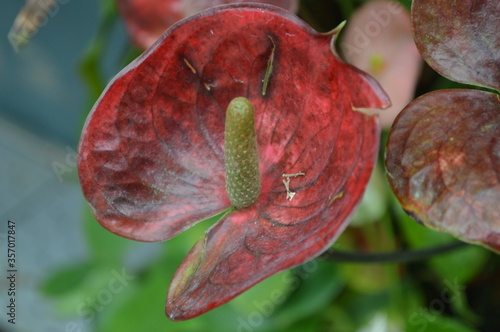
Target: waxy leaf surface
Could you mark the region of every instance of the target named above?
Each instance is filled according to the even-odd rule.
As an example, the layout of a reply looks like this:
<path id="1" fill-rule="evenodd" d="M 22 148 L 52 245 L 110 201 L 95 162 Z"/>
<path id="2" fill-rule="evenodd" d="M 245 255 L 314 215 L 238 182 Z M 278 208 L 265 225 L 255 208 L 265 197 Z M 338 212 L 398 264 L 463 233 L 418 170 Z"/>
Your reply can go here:
<path id="1" fill-rule="evenodd" d="M 466 241 L 484 245 L 500 252 L 500 101 L 498 95 L 486 92 L 471 90 L 442 90 L 427 94 L 417 99 L 405 108 L 395 122 L 388 140 L 386 162 L 388 177 L 394 192 L 407 212 L 426 226 L 452 234 Z"/>
<path id="2" fill-rule="evenodd" d="M 298 0 L 117 0 L 119 10 L 124 20 L 126 28 L 134 44 L 141 49 L 145 49 L 151 46 L 161 35 L 166 29 L 178 21 L 184 18 L 206 9 L 220 5 L 235 3 L 252 2 L 269 4 L 282 7 L 293 12 L 297 11 L 298 4 Z"/>
<path id="3" fill-rule="evenodd" d="M 255 120 L 262 186 L 260 196 L 253 205 L 229 213 L 210 229 L 193 248 L 175 275 L 168 293 L 167 314 L 175 320 L 192 318 L 226 302 L 266 277 L 309 260 L 327 249 L 346 226 L 365 189 L 378 151 L 379 129 L 377 119 L 353 110 L 357 108 L 387 107 L 390 103 L 384 92 L 372 78 L 338 58 L 332 50 L 335 33 L 320 35 L 290 13 L 277 7 L 247 4 L 217 7 L 193 16 L 170 28 L 157 43 L 120 73 L 109 85 L 88 117 L 79 146 L 79 176 L 84 193 L 99 223 L 114 233 L 139 241 L 159 241 L 169 239 L 198 221 L 228 209 L 230 205 L 225 189 L 224 148 L 225 111 L 230 101 L 239 96 L 248 98 L 254 106 Z M 306 174 L 290 178 L 288 193 L 285 186 L 283 174 L 301 173 Z M 271 57 L 273 63 L 271 75 L 267 69 Z M 266 75 L 269 79 L 264 95 L 263 87 Z"/>
<path id="4" fill-rule="evenodd" d="M 412 19 L 416 44 L 424 60 L 434 69 L 442 75 L 452 80 L 463 83 L 488 87 L 500 90 L 500 2 L 496 0 L 452 0 L 448 1 L 422 0 L 414 0 L 412 4 Z"/>

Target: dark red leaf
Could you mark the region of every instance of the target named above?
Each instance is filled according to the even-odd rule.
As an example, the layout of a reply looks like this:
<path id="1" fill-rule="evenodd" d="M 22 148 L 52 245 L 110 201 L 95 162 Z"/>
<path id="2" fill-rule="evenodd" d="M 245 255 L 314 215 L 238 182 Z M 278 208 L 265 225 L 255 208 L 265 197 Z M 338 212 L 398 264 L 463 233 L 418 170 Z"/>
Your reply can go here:
<path id="1" fill-rule="evenodd" d="M 167 239 L 200 220 L 231 207 L 225 190 L 224 165 L 224 140 L 225 110 L 232 99 L 239 96 L 248 97 L 254 108 L 262 187 L 258 200 L 247 208 L 233 211 L 216 224 L 195 246 L 177 272 L 169 290 L 167 312 L 172 319 L 181 320 L 197 316 L 229 300 L 266 277 L 315 257 L 329 247 L 345 226 L 361 198 L 377 155 L 379 136 L 378 120 L 352 109 L 371 107 L 388 107 L 388 97 L 370 77 L 339 59 L 331 49 L 336 33 L 318 34 L 289 12 L 276 7 L 246 4 L 214 8 L 185 20 L 170 30 L 152 48 L 122 71 L 110 84 L 90 114 L 81 138 L 79 154 L 79 174 L 83 190 L 99 222 L 114 233 L 141 241 L 157 241 Z M 274 65 L 264 94 L 263 88 L 269 60 L 272 55 Z M 302 173 L 294 177 L 282 175 Z"/>
<path id="2" fill-rule="evenodd" d="M 496 0 L 466 0 L 456 1 L 414 0 L 412 4 L 412 19 L 416 44 L 425 61 L 442 75 L 458 82 L 489 87 L 500 91 L 500 2 Z"/>
<path id="3" fill-rule="evenodd" d="M 500 101 L 498 95 L 486 92 L 471 90 L 441 90 L 423 96 L 417 99 L 404 109 L 393 125 L 387 145 L 386 160 L 389 181 L 396 195 L 407 212 L 426 226 L 450 233 L 469 242 L 482 244 L 500 252 Z"/>
<path id="4" fill-rule="evenodd" d="M 266 3 L 281 7 L 289 10 L 294 13 L 298 6 L 298 0 L 117 0 L 119 10 L 125 22 L 125 25 L 134 44 L 141 49 L 145 49 L 151 46 L 161 35 L 166 29 L 178 21 L 184 18 L 206 9 L 216 6 L 226 4 L 247 2 Z"/>

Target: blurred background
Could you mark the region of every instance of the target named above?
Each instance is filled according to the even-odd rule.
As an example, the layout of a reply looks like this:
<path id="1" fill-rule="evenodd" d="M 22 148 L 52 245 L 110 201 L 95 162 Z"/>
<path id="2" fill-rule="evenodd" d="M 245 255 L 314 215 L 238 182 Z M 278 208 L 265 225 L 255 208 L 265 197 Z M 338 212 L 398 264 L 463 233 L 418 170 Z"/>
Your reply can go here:
<path id="1" fill-rule="evenodd" d="M 7 220 L 14 221 L 16 226 L 16 297 L 17 313 L 15 326 L 7 322 L 7 261 L 1 258 L 0 331 L 44 332 L 129 331 L 301 331 L 369 332 L 388 331 L 499 331 L 500 295 L 500 258 L 481 247 L 469 246 L 422 261 L 404 264 L 357 264 L 316 259 L 304 265 L 271 277 L 222 307 L 187 322 L 173 323 L 164 316 L 166 290 L 174 272 L 190 248 L 206 229 L 206 224 L 195 227 L 166 243 L 153 244 L 139 243 L 117 237 L 101 228 L 91 215 L 81 193 L 76 173 L 76 151 L 82 125 L 90 109 L 107 82 L 142 51 L 129 36 L 114 0 L 58 1 L 28 44 L 16 52 L 7 36 L 25 1 L 3 1 L 0 5 L 0 102 L 0 255 L 7 256 Z M 340 250 L 363 252 L 391 252 L 402 248 L 415 249 L 442 245 L 455 241 L 450 236 L 426 229 L 409 218 L 401 209 L 388 188 L 381 158 L 361 206 L 352 223 L 333 247 Z M 461 86 L 439 76 L 417 58 L 395 70 L 400 75 L 386 81 L 381 70 L 379 53 L 368 55 L 367 60 L 350 58 L 349 48 L 343 48 L 344 57 L 350 61 L 366 61 L 372 65 L 364 69 L 379 79 L 389 93 L 392 82 L 397 86 L 409 83 L 403 99 L 386 127 L 410 99 L 431 90 Z M 345 19 L 354 21 L 353 15 L 371 0 L 301 0 L 293 10 L 319 32 L 329 31 Z M 393 50 L 404 59 L 415 58 L 413 51 Z M 344 45 L 356 45 L 356 31 L 352 25 L 352 40 L 340 41 Z M 407 14 L 411 1 L 399 1 L 402 10 Z M 281 294 L 284 300 L 277 304 L 269 294 Z M 395 29 L 406 30 L 404 22 Z"/>

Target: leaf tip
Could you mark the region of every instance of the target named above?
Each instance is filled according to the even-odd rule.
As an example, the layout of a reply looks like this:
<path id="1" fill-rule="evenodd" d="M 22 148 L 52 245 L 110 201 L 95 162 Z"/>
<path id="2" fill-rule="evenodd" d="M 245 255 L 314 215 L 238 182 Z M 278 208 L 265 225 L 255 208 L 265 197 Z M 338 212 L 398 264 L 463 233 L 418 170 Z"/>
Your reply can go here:
<path id="1" fill-rule="evenodd" d="M 338 53 L 335 46 L 337 38 L 341 30 L 343 29 L 347 22 L 348 21 L 344 20 L 332 30 L 324 34 L 324 35 L 329 36 L 331 36 L 330 47 L 331 50 L 335 56 L 339 57 Z"/>

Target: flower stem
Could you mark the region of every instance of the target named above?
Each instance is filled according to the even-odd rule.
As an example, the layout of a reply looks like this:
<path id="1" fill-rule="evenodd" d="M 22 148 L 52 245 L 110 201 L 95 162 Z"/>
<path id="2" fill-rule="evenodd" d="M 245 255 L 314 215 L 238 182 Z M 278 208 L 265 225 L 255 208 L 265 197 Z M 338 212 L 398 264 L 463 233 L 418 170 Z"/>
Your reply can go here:
<path id="1" fill-rule="evenodd" d="M 320 257 L 326 260 L 337 262 L 360 263 L 406 263 L 428 259 L 436 255 L 446 253 L 466 246 L 469 244 L 462 242 L 455 242 L 450 244 L 413 251 L 406 250 L 384 253 L 370 253 L 348 252 L 339 251 L 332 249 L 330 249 L 323 253 Z"/>

